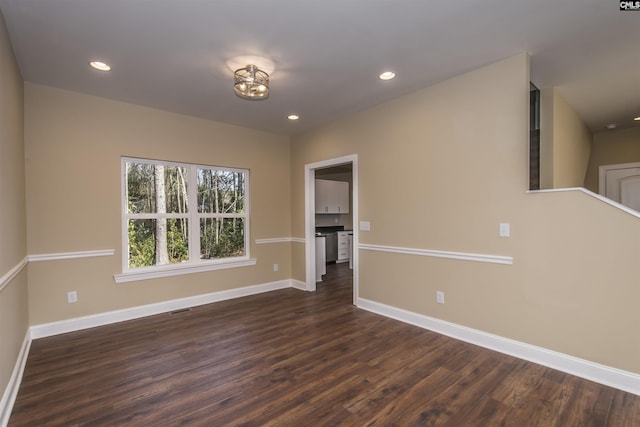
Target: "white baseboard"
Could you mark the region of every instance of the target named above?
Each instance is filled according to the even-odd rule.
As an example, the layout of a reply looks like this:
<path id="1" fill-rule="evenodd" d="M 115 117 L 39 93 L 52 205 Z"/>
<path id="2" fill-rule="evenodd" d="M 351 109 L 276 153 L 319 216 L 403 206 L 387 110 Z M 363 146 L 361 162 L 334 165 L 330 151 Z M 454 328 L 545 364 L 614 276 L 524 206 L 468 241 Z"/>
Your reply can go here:
<path id="1" fill-rule="evenodd" d="M 407 323 L 464 341 L 535 363 L 592 381 L 622 390 L 640 396 L 640 375 L 575 357 L 540 347 L 517 341 L 423 315 L 362 298 L 358 298 L 356 305 L 362 309 Z"/>
<path id="2" fill-rule="evenodd" d="M 307 291 L 306 283 L 305 282 L 293 279 L 291 279 L 291 287 L 304 291 Z"/>
<path id="3" fill-rule="evenodd" d="M 0 427 L 6 427 L 9 421 L 22 378 L 26 363 L 31 343 L 31 339 L 29 331 L 27 330 L 11 376 L 0 401 Z"/>
<path id="4" fill-rule="evenodd" d="M 173 300 L 108 312 L 76 318 L 49 323 L 31 326 L 31 338 L 34 339 L 115 323 L 191 307 L 247 296 L 295 286 L 292 280 L 284 280 L 274 282 L 221 291 Z"/>

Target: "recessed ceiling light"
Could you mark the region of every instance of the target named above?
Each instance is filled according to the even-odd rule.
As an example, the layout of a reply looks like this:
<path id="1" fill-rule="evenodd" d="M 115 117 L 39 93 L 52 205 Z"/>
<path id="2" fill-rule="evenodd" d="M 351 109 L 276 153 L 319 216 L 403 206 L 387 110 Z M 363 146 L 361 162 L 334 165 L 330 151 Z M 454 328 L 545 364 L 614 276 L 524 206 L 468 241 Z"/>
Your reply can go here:
<path id="1" fill-rule="evenodd" d="M 379 75 L 379 78 L 382 80 L 390 80 L 396 77 L 395 73 L 390 71 L 386 71 Z"/>
<path id="2" fill-rule="evenodd" d="M 92 61 L 88 64 L 93 68 L 100 71 L 110 71 L 111 69 L 111 67 L 107 64 L 103 62 L 99 61 Z"/>
<path id="3" fill-rule="evenodd" d="M 640 116 L 636 117 L 632 120 L 636 121 L 640 121 Z"/>
<path id="4" fill-rule="evenodd" d="M 288 116 L 288 119 L 294 121 L 299 119 L 299 116 L 294 114 L 292 114 Z"/>
<path id="5" fill-rule="evenodd" d="M 606 125 L 606 128 L 611 130 L 616 128 L 617 126 L 618 125 L 611 123 L 613 124 L 610 124 Z"/>

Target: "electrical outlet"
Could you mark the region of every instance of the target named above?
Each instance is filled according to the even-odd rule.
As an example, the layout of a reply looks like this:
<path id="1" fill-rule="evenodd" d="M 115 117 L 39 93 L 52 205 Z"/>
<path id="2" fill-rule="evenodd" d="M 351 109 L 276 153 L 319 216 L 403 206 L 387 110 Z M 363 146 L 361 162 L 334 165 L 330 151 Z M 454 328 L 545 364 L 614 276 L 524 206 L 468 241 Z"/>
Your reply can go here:
<path id="1" fill-rule="evenodd" d="M 437 291 L 436 294 L 436 302 L 440 304 L 444 304 L 445 303 L 445 299 L 444 292 L 440 291 Z"/>
<path id="2" fill-rule="evenodd" d="M 274 272 L 278 272 L 279 270 L 279 265 L 277 264 L 273 264 L 273 270 Z"/>
<path id="3" fill-rule="evenodd" d="M 508 223 L 500 223 L 499 228 L 499 233 L 500 237 L 510 237 L 510 224 Z"/>
<path id="4" fill-rule="evenodd" d="M 68 303 L 75 303 L 78 301 L 77 292 L 78 291 L 71 291 L 67 293 L 67 297 Z"/>

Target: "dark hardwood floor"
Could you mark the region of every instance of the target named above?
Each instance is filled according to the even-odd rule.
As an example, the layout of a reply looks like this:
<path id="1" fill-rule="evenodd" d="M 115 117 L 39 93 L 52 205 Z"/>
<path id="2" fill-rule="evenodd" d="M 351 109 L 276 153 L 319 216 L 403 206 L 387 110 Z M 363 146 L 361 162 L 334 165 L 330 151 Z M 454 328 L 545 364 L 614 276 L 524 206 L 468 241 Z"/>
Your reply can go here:
<path id="1" fill-rule="evenodd" d="M 453 426 L 640 426 L 640 397 L 565 374 L 361 310 L 352 306 L 351 272 L 344 264 L 330 267 L 325 281 L 314 294 L 288 289 L 194 308 L 190 311 L 162 315 L 36 340 L 32 345 L 24 375 L 9 426 Z"/>

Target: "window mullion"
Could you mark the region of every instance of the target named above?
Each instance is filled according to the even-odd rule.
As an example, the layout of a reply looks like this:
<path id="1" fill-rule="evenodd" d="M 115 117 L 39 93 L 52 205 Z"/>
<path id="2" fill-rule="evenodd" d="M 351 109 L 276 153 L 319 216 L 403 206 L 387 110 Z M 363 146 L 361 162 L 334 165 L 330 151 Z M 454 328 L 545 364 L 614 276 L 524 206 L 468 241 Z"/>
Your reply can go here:
<path id="1" fill-rule="evenodd" d="M 200 230 L 198 214 L 197 197 L 198 193 L 197 176 L 197 168 L 194 164 L 189 166 L 188 202 L 189 220 L 188 219 L 189 229 L 189 262 L 195 262 L 199 260 L 200 248 Z"/>
<path id="2" fill-rule="evenodd" d="M 249 196 L 248 198 L 249 190 L 249 172 L 247 171 L 244 175 L 244 187 L 243 191 L 244 199 L 244 252 L 246 257 L 250 256 L 250 238 L 249 234 L 250 226 L 250 214 L 249 216 L 250 209 Z"/>

